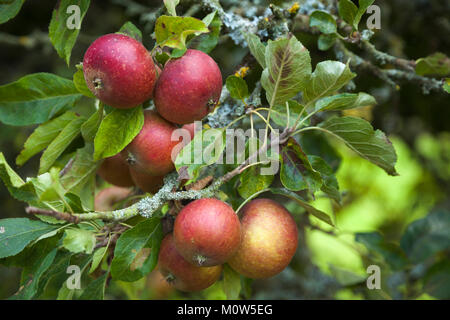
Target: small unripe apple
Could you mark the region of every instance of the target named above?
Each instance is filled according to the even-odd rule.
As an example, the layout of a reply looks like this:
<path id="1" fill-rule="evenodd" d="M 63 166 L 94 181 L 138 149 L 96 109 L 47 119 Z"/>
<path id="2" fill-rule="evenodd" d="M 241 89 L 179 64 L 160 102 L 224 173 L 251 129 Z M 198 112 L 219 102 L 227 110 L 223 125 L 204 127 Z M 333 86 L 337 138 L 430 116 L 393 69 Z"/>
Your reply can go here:
<path id="1" fill-rule="evenodd" d="M 130 168 L 130 173 L 133 180 L 136 186 L 140 188 L 142 191 L 154 194 L 158 191 L 163 184 L 163 182 L 164 176 L 154 176 L 144 172 L 138 171 L 133 168 Z"/>
<path id="2" fill-rule="evenodd" d="M 86 83 L 91 92 L 100 100 L 106 104 L 113 107 L 123 109 L 135 107 L 141 104 L 152 96 L 153 91 L 156 80 L 156 72 L 154 63 L 150 54 L 140 42 L 128 36 L 121 34 L 107 34 L 95 40 L 86 51 L 83 62 L 83 70 Z"/>
<path id="3" fill-rule="evenodd" d="M 274 201 L 269 199 L 257 199 L 250 202 L 243 207 L 241 220 L 242 230 L 242 238 L 241 245 L 236 254 L 227 262 L 233 269 L 244 276 L 255 279 L 262 278 L 269 278 L 281 272 L 290 262 L 296 251 L 298 243 L 298 232 L 296 224 L 289 212 L 281 205 Z"/>
<path id="4" fill-rule="evenodd" d="M 172 234 L 168 234 L 162 241 L 161 243 L 158 261 L 158 267 L 161 273 L 169 283 L 179 290 L 188 292 L 199 291 L 207 288 L 216 282 L 220 277 L 222 270 L 222 266 L 204 267 L 198 267 L 186 261 L 178 252 L 175 246 Z"/>
<path id="5" fill-rule="evenodd" d="M 109 187 L 104 189 L 99 192 L 95 198 L 95 211 L 110 211 L 114 209 L 114 204 L 121 201 L 125 199 L 130 195 L 132 191 L 130 189 L 113 186 L 114 187 Z"/>
<path id="6" fill-rule="evenodd" d="M 188 261 L 198 266 L 212 266 L 225 263 L 230 257 L 234 255 L 239 247 L 241 239 L 241 228 L 238 216 L 230 206 L 224 202 L 217 199 L 208 198 L 193 201 L 183 208 L 176 217 L 173 233 L 176 247 L 181 255 Z"/>
<path id="7" fill-rule="evenodd" d="M 121 187 L 130 187 L 135 185 L 131 177 L 127 163 L 126 163 L 119 153 L 117 155 L 104 159 L 99 168 L 97 174 L 103 179 L 109 183 Z"/>
<path id="8" fill-rule="evenodd" d="M 171 156 L 172 150 L 178 143 L 178 141 L 172 141 L 172 133 L 176 128 L 175 126 L 159 116 L 155 111 L 144 110 L 144 126 L 137 136 L 133 140 L 121 153 L 122 157 L 127 161 L 130 167 L 137 171 L 141 171 L 154 176 L 163 176 L 175 169 Z"/>
<path id="9" fill-rule="evenodd" d="M 190 49 L 181 57 L 167 62 L 156 84 L 154 95 L 154 100 L 157 111 L 163 117 L 169 121 L 179 124 L 186 124 L 203 118 L 214 109 L 218 102 L 221 94 L 222 86 L 222 76 L 219 68 L 216 63 L 209 55 L 197 50 Z"/>

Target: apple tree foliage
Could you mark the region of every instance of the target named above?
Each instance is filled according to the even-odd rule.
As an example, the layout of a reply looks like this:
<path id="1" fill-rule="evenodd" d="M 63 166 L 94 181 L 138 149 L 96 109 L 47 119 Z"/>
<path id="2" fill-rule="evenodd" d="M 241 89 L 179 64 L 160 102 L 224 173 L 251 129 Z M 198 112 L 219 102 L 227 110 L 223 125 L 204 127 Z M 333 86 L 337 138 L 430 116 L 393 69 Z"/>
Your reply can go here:
<path id="1" fill-rule="evenodd" d="M 109 277 L 114 281 L 134 282 L 149 274 L 157 264 L 158 251 L 163 234 L 163 222 L 174 201 L 216 196 L 231 204 L 235 210 L 250 199 L 264 193 L 292 201 L 302 208 L 307 221 L 320 221 L 336 229 L 335 217 L 312 206 L 309 202 L 318 195 L 327 197 L 338 206 L 343 199 L 335 174 L 340 160 L 331 146 L 346 147 L 392 176 L 397 175 L 395 149 L 386 135 L 361 118 L 342 115 L 341 111 L 376 104 L 375 98 L 366 92 L 351 92 L 354 67 L 362 62 L 344 47 L 344 43 L 358 41 L 373 49 L 360 22 L 365 10 L 375 1 L 359 0 L 359 7 L 349 0 L 340 0 L 335 15 L 326 10 L 310 10 L 304 30 L 320 35 L 317 46 L 323 51 L 335 46 L 348 55 L 341 61 L 326 60 L 313 63 L 309 50 L 298 40 L 294 22 L 299 10 L 296 6 L 268 6 L 256 23 L 223 9 L 218 0 L 202 1 L 203 18 L 176 15 L 179 1 L 165 0 L 154 26 L 152 55 L 160 64 L 183 55 L 188 47 L 208 52 L 220 45 L 220 37 L 231 36 L 236 44 L 249 49 L 249 63 L 226 79 L 220 106 L 203 121 L 205 127 L 177 157 L 175 172 L 166 176 L 165 185 L 156 195 L 145 197 L 134 205 L 109 212 L 95 212 L 93 202 L 96 191 L 96 171 L 102 159 L 118 154 L 139 132 L 143 125 L 145 104 L 129 110 L 117 110 L 96 101 L 84 82 L 81 64 L 70 80 L 48 72 L 29 74 L 11 83 L 0 86 L 0 120 L 4 125 L 21 126 L 37 125 L 16 159 L 16 165 L 21 166 L 40 153 L 39 171 L 35 177 L 21 178 L 0 152 L 0 177 L 14 199 L 27 203 L 33 216 L 0 220 L 0 264 L 21 267 L 23 271 L 19 291 L 10 299 L 37 299 L 44 296 L 49 285 L 60 288 L 51 297 L 61 299 L 104 299 Z M 429 258 L 441 254 L 450 247 L 450 216 L 448 212 L 432 212 L 430 215 L 409 225 L 399 244 L 389 242 L 377 232 L 355 234 L 355 239 L 373 253 L 373 258 L 393 270 L 407 275 L 426 267 L 422 290 L 437 298 L 449 298 L 449 262 L 443 260 L 431 266 L 427 265 Z M 256 128 L 279 129 L 279 153 L 274 157 L 279 163 L 279 173 L 271 175 L 260 175 L 266 163 L 244 166 L 216 163 L 225 150 L 226 128 Z M 54 10 L 49 27 L 49 38 L 59 56 L 71 67 L 71 49 L 76 45 L 79 29 L 67 29 L 68 6 L 75 4 L 81 9 L 81 23 L 89 8 L 90 0 L 62 0 Z M 225 266 L 219 288 L 227 298 L 250 297 L 249 281 Z M 449 74 L 448 58 L 441 53 L 417 60 L 413 77 Z M 0 23 L 5 23 L 19 13 L 24 0 L 0 2 Z M 82 273 L 82 287 L 78 290 L 68 290 L 66 268 L 71 265 L 79 265 Z M 337 270 L 334 276 L 342 287 L 363 283 L 365 279 Z M 247 142 L 244 160 L 252 156 L 250 145 L 267 148 L 268 159 L 275 160 L 263 137 L 253 137 Z M 118 31 L 141 41 L 147 35 L 129 21 Z M 92 111 L 89 117 L 79 115 L 71 110 L 82 99 L 92 100 Z M 182 159 L 196 158 L 198 152 L 211 151 L 217 144 L 219 148 L 201 163 L 189 164 Z M 183 191 L 207 176 L 213 176 L 213 183 L 201 190 Z M 448 81 L 433 80 L 427 89 L 449 91 Z M 317 149 L 305 148 L 299 137 L 307 138 L 313 133 Z M 244 76 L 248 70 L 258 73 L 256 83 L 248 83 Z M 67 148 L 77 138 L 84 141 L 75 151 Z M 208 130 L 215 132 L 212 139 L 201 139 Z M 191 147 L 200 139 L 201 151 Z"/>

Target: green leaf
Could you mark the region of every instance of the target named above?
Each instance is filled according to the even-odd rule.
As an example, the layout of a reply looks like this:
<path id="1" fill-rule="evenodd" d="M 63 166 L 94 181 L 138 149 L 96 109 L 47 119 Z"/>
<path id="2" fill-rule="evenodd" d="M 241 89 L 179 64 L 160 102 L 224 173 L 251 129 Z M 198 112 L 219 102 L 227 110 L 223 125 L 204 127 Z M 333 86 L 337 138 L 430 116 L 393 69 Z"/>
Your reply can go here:
<path id="1" fill-rule="evenodd" d="M 58 249 L 54 248 L 52 251 L 41 260 L 37 260 L 33 267 L 28 271 L 29 277 L 25 283 L 14 296 L 13 296 L 8 299 L 15 300 L 28 300 L 33 298 L 37 292 L 39 287 L 40 278 L 52 264 L 55 258 Z"/>
<path id="2" fill-rule="evenodd" d="M 65 200 L 64 193 L 65 195 L 65 191 L 64 189 L 60 183 L 59 178 L 59 170 L 56 168 L 52 168 L 49 173 L 51 178 L 51 181 L 47 188 L 40 194 L 39 199 L 41 201 L 53 201 L 63 199 Z"/>
<path id="3" fill-rule="evenodd" d="M 45 73 L 34 73 L 26 76 L 12 83 L 0 86 L 0 121 L 6 124 L 18 126 L 22 126 L 34 124 L 39 124 L 49 120 L 58 114 L 72 107 L 81 96 L 71 80 L 66 79 L 53 74 Z"/>
<path id="4" fill-rule="evenodd" d="M 51 225 L 35 220 L 30 220 L 26 218 L 11 218 L 0 220 L 0 258 L 2 258 L 15 255 L 22 251 L 30 242 L 35 240 L 45 234 L 58 228 L 58 226 Z"/>
<path id="5" fill-rule="evenodd" d="M 94 160 L 100 160 L 104 158 L 110 157 L 115 155 L 124 149 L 138 134 L 141 130 L 144 124 L 144 115 L 142 107 L 140 106 L 132 109 L 116 109 L 107 115 L 102 121 L 95 137 L 94 142 Z"/>
<path id="6" fill-rule="evenodd" d="M 337 61 L 322 61 L 316 65 L 316 69 L 312 74 L 311 78 L 304 92 L 304 100 L 309 102 L 310 101 L 316 100 L 334 93 L 348 83 L 348 82 L 357 75 L 352 73 L 347 65 Z"/>
<path id="7" fill-rule="evenodd" d="M 360 118 L 350 117 L 332 117 L 319 125 L 319 127 L 336 137 L 344 141 L 346 145 L 362 157 L 383 169 L 390 175 L 398 175 L 395 169 L 395 165 L 397 158 L 394 147 L 390 141 L 382 131 L 378 130 L 374 131 L 370 123 Z"/>
<path id="8" fill-rule="evenodd" d="M 427 272 L 424 278 L 425 283 L 424 287 L 424 291 L 437 299 L 446 300 L 450 299 L 450 261 L 447 259 L 439 262 L 432 266 Z"/>
<path id="9" fill-rule="evenodd" d="M 160 243 L 163 235 L 160 219 L 154 218 L 150 218 L 139 223 L 134 227 L 124 232 L 117 241 L 114 253 L 114 258 L 111 265 L 111 274 L 114 279 L 131 282 L 138 280 L 153 270 L 156 265 L 158 257 Z"/>
<path id="10" fill-rule="evenodd" d="M 326 51 L 331 48 L 334 44 L 337 38 L 336 34 L 321 34 L 318 39 L 318 49 L 322 51 Z"/>
<path id="11" fill-rule="evenodd" d="M 79 136 L 82 124 L 87 120 L 81 117 L 77 117 L 77 118 L 69 122 L 49 145 L 42 155 L 40 160 L 39 175 L 49 170 L 53 164 L 69 145 L 73 140 Z"/>
<path id="12" fill-rule="evenodd" d="M 417 74 L 422 76 L 429 75 L 436 75 L 445 76 L 450 74 L 450 59 L 443 53 L 438 52 L 423 58 L 421 58 L 416 61 L 416 66 L 415 70 Z"/>
<path id="13" fill-rule="evenodd" d="M 302 207 L 310 214 L 332 226 L 334 226 L 333 219 L 326 213 L 315 208 L 306 202 L 301 196 L 294 192 L 288 190 L 284 188 L 270 188 L 270 192 L 274 194 L 281 195 L 289 198 L 295 201 Z"/>
<path id="14" fill-rule="evenodd" d="M 209 32 L 209 31 L 204 22 L 192 17 L 172 17 L 163 15 L 158 18 L 155 27 L 156 42 L 161 47 L 165 46 L 182 50 L 186 50 L 186 38 L 190 35 L 197 35 Z"/>
<path id="15" fill-rule="evenodd" d="M 77 118 L 76 114 L 72 112 L 67 112 L 62 115 L 45 123 L 40 125 L 28 138 L 25 143 L 23 149 L 16 159 L 16 165 L 21 166 L 33 156 L 46 148 L 71 121 Z"/>
<path id="16" fill-rule="evenodd" d="M 417 263 L 425 260 L 435 254 L 450 247 L 450 212 L 445 210 L 439 210 L 431 213 L 423 219 L 420 219 L 413 222 L 408 226 L 400 242 L 402 248 L 413 262 Z"/>
<path id="17" fill-rule="evenodd" d="M 19 12 L 25 0 L 12 0 L 8 1 L 4 1 L 0 2 L 0 24 L 2 24 L 15 17 Z"/>
<path id="18" fill-rule="evenodd" d="M 164 0 L 164 4 L 168 11 L 170 15 L 175 16 L 177 16 L 176 11 L 176 6 L 179 4 L 180 0 Z"/>
<path id="19" fill-rule="evenodd" d="M 313 168 L 310 163 L 307 156 L 304 152 L 299 144 L 293 138 L 289 138 L 287 142 L 281 146 L 281 155 L 280 153 L 281 165 L 280 178 L 283 185 L 288 189 L 293 191 L 308 190 L 313 194 L 321 187 L 323 182 L 320 173 Z"/>
<path id="20" fill-rule="evenodd" d="M 288 121 L 287 110 L 286 105 L 275 105 L 272 109 L 271 116 L 271 120 L 280 126 L 284 128 L 286 127 L 290 127 L 294 125 L 296 120 L 305 107 L 294 100 L 287 101 L 289 110 L 289 124 Z M 308 114 L 305 112 L 301 118 L 301 119 Z"/>
<path id="21" fill-rule="evenodd" d="M 319 10 L 313 11 L 310 16 L 310 27 L 317 27 L 322 33 L 327 34 L 332 34 L 337 32 L 337 27 L 335 19 L 328 13 L 324 11 Z"/>
<path id="22" fill-rule="evenodd" d="M 92 254 L 93 250 L 96 243 L 96 239 L 95 234 L 91 231 L 83 229 L 74 228 L 70 228 L 65 230 L 65 236 L 63 240 L 63 244 L 64 248 L 74 253 L 80 253 L 82 252 L 88 254 Z"/>
<path id="23" fill-rule="evenodd" d="M 344 21 L 353 26 L 354 20 L 356 16 L 358 11 L 358 7 L 350 0 L 340 0 L 338 4 L 338 9 L 339 15 Z"/>
<path id="24" fill-rule="evenodd" d="M 308 155 L 308 159 L 310 162 L 313 169 L 319 172 L 322 178 L 323 183 L 320 189 L 331 198 L 335 200 L 339 203 L 341 200 L 341 195 L 340 195 L 338 182 L 332 168 L 321 158 L 317 156 L 312 155 Z"/>
<path id="25" fill-rule="evenodd" d="M 78 195 L 81 195 L 81 192 L 89 190 L 87 184 L 94 178 L 95 180 L 95 174 L 100 163 L 93 160 L 93 144 L 87 144 L 84 148 L 77 150 L 74 160 L 69 169 L 61 178 L 60 180 L 63 186 L 68 192 L 72 192 Z"/>
<path id="26" fill-rule="evenodd" d="M 203 21 L 210 31 L 209 33 L 199 35 L 199 36 L 189 41 L 189 47 L 199 50 L 208 54 L 217 46 L 221 30 L 222 22 L 216 11 L 215 11 L 204 17 Z"/>
<path id="27" fill-rule="evenodd" d="M 140 42 L 142 42 L 142 33 L 133 23 L 128 21 L 121 27 L 117 33 L 120 33 L 128 36 L 131 37 Z"/>
<path id="28" fill-rule="evenodd" d="M 406 266 L 408 262 L 406 256 L 400 247 L 394 243 L 390 243 L 386 242 L 381 234 L 377 232 L 372 232 L 368 233 L 355 233 L 355 240 L 360 243 L 364 244 L 370 252 L 375 252 L 381 255 L 386 262 L 395 270 L 401 270 Z"/>
<path id="29" fill-rule="evenodd" d="M 90 5 L 90 0 L 61 0 L 54 9 L 49 28 L 49 37 L 59 56 L 65 60 L 68 66 L 70 63 L 71 51 L 77 39 L 81 25 L 81 23 Z M 78 23 L 76 18 L 79 17 L 79 25 L 75 25 Z"/>
<path id="30" fill-rule="evenodd" d="M 262 43 L 260 39 L 256 34 L 251 33 L 247 33 L 245 34 L 244 35 L 245 39 L 247 42 L 249 49 L 251 53 L 256 59 L 261 66 L 262 68 L 266 68 L 266 46 Z"/>
<path id="31" fill-rule="evenodd" d="M 103 259 L 108 248 L 108 247 L 104 246 L 106 247 L 101 247 L 94 252 L 92 263 L 89 272 L 89 274 L 95 271 L 100 264 Z"/>
<path id="32" fill-rule="evenodd" d="M 21 178 L 9 165 L 4 157 L 3 153 L 0 152 L 0 177 L 4 183 L 8 190 L 11 195 L 16 199 L 20 201 L 29 202 L 36 200 L 36 192 L 33 183 L 30 181 L 24 182 Z"/>
<path id="33" fill-rule="evenodd" d="M 84 290 L 82 294 L 79 298 L 79 300 L 103 300 L 104 298 L 105 289 L 107 277 L 108 277 L 108 273 L 106 272 L 105 274 L 96 279 L 89 283 L 89 285 Z"/>
<path id="34" fill-rule="evenodd" d="M 82 94 L 90 98 L 95 98 L 95 97 L 92 93 L 87 86 L 84 76 L 83 70 L 81 66 L 74 74 L 73 77 L 73 82 L 77 90 Z"/>
<path id="35" fill-rule="evenodd" d="M 355 30 L 358 30 L 358 26 L 361 19 L 364 14 L 368 8 L 368 7 L 372 5 L 375 0 L 359 0 L 359 7 L 354 19 L 353 26 Z"/>
<path id="36" fill-rule="evenodd" d="M 229 300 L 234 300 L 238 299 L 240 294 L 241 288 L 241 282 L 240 275 L 236 272 L 230 267 L 226 264 L 223 267 L 223 290 Z"/>
<path id="37" fill-rule="evenodd" d="M 249 96 L 248 89 L 248 87 L 246 81 L 240 77 L 239 77 L 232 75 L 226 79 L 226 86 L 232 98 L 240 100 L 243 100 Z"/>
<path id="38" fill-rule="evenodd" d="M 308 50 L 293 36 L 280 39 L 274 41 L 269 40 L 265 55 L 267 68 L 262 72 L 261 83 L 266 92 L 266 96 L 270 106 L 278 105 L 284 105 L 286 101 L 297 95 L 307 84 L 311 75 L 311 62 Z"/>
<path id="39" fill-rule="evenodd" d="M 245 170 L 240 176 L 240 184 L 238 188 L 239 195 L 245 199 L 249 198 L 254 194 L 269 187 L 272 183 L 274 179 L 274 175 L 261 175 L 260 167 L 255 165 Z"/>
<path id="40" fill-rule="evenodd" d="M 195 134 L 194 138 L 179 152 L 175 161 L 175 165 L 176 169 L 182 178 L 195 180 L 198 176 L 201 168 L 211 165 L 222 160 L 221 157 L 226 145 L 226 139 L 225 128 L 217 129 L 213 128 L 211 129 L 205 129 Z M 189 184 L 190 180 L 186 183 Z"/>
<path id="41" fill-rule="evenodd" d="M 376 104 L 376 101 L 374 97 L 368 94 L 364 93 L 353 94 L 349 93 L 343 93 L 323 98 L 317 101 L 315 105 L 315 111 L 338 110 L 342 110 L 356 108 L 366 106 L 371 106 Z"/>
<path id="42" fill-rule="evenodd" d="M 335 266 L 334 265 L 330 265 L 330 271 L 333 277 L 337 280 L 340 285 L 345 286 L 351 286 L 362 283 L 366 282 L 367 277 L 355 273 Z"/>
<path id="43" fill-rule="evenodd" d="M 94 142 L 94 140 L 100 125 L 103 119 L 104 110 L 103 105 L 101 102 L 99 108 L 95 113 L 91 115 L 87 121 L 81 126 L 81 133 L 83 137 L 84 140 L 88 142 Z"/>
<path id="44" fill-rule="evenodd" d="M 48 298 L 47 287 L 56 288 L 61 288 L 66 281 L 68 276 L 67 271 L 68 266 L 71 264 L 71 259 L 74 254 L 66 251 L 60 250 L 57 253 L 55 258 L 50 267 L 44 272 L 40 278 L 38 290 L 37 291 L 35 297 L 40 299 L 44 298 Z M 51 296 L 52 299 L 56 298 L 56 296 Z"/>

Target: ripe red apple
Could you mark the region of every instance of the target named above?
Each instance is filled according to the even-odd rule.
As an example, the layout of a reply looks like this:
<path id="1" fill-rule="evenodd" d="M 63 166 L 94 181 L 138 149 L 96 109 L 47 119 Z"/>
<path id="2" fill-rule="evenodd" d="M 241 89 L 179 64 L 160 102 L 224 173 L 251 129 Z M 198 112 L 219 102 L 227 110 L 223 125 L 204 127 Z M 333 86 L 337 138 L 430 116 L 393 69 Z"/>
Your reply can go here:
<path id="1" fill-rule="evenodd" d="M 172 150 L 178 143 L 178 141 L 172 141 L 171 136 L 176 127 L 159 116 L 155 111 L 144 110 L 144 125 L 141 131 L 125 149 L 121 153 L 122 156 L 134 170 L 144 172 L 151 175 L 158 176 L 163 176 L 175 169 L 171 157 Z"/>
<path id="2" fill-rule="evenodd" d="M 100 100 L 106 104 L 113 107 L 123 109 L 135 107 L 141 104 L 152 96 L 153 91 L 156 80 L 156 72 L 154 63 L 150 54 L 140 42 L 128 36 L 121 34 L 107 34 L 95 40 L 87 50 L 84 56 L 83 65 L 84 77 L 88 87 L 93 94 Z"/>
<path id="3" fill-rule="evenodd" d="M 214 109 L 219 100 L 222 88 L 222 76 L 219 68 L 213 59 L 205 53 L 197 50 L 190 49 L 181 57 L 167 62 L 156 85 L 154 95 L 154 100 L 157 111 L 163 117 L 169 121 L 179 124 L 186 124 L 203 118 Z"/>
<path id="4" fill-rule="evenodd" d="M 117 186 L 124 187 L 130 187 L 135 185 L 131 177 L 127 163 L 123 159 L 120 154 L 115 155 L 115 156 L 104 159 L 99 168 L 97 174 L 103 179 L 109 183 Z"/>
<path id="5" fill-rule="evenodd" d="M 196 200 L 190 203 L 182 209 L 176 218 L 173 231 L 175 244 L 180 254 L 188 261 L 198 266 L 212 266 L 225 263 L 230 257 L 234 255 L 239 247 L 241 239 L 241 228 L 238 216 L 230 206 L 224 202 L 213 198 Z"/>
<path id="6" fill-rule="evenodd" d="M 130 189 L 113 186 L 113 187 L 106 188 L 100 191 L 95 198 L 95 211 L 109 211 L 113 210 L 114 204 L 125 199 L 130 195 L 132 191 Z"/>
<path id="7" fill-rule="evenodd" d="M 199 291 L 207 288 L 213 284 L 219 279 L 222 270 L 222 266 L 204 267 L 199 267 L 189 263 L 180 255 L 176 249 L 172 234 L 168 234 L 162 241 L 161 243 L 158 261 L 158 267 L 161 273 L 169 283 L 179 290 L 188 292 Z"/>
<path id="8" fill-rule="evenodd" d="M 144 172 L 135 170 L 134 168 L 130 168 L 130 173 L 133 180 L 136 186 L 138 186 L 142 191 L 154 194 L 158 191 L 163 184 L 163 182 L 164 176 L 154 176 Z"/>
<path id="9" fill-rule="evenodd" d="M 255 279 L 271 277 L 281 272 L 290 262 L 296 251 L 298 243 L 298 232 L 296 224 L 289 212 L 281 205 L 274 201 L 269 199 L 257 199 L 250 202 L 243 207 L 241 223 L 242 227 L 242 240 L 241 245 L 235 256 L 234 256 L 227 262 L 234 270 L 247 277 Z"/>

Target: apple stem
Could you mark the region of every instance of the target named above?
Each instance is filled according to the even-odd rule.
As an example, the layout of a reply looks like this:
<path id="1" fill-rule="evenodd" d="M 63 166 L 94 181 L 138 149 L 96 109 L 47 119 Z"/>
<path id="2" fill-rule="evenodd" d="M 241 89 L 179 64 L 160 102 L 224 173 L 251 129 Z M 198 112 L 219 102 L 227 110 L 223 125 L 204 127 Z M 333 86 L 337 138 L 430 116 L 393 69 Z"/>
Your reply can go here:
<path id="1" fill-rule="evenodd" d="M 171 284 L 175 281 L 176 277 L 171 273 L 169 273 L 165 278 L 166 282 L 170 284 Z"/>
<path id="2" fill-rule="evenodd" d="M 195 260 L 198 264 L 199 265 L 201 266 L 202 265 L 206 262 L 207 258 L 206 257 L 201 255 L 197 255 L 195 258 Z"/>
<path id="3" fill-rule="evenodd" d="M 97 91 L 98 90 L 103 88 L 103 84 L 101 79 L 100 78 L 95 78 L 93 81 L 94 87 Z"/>

